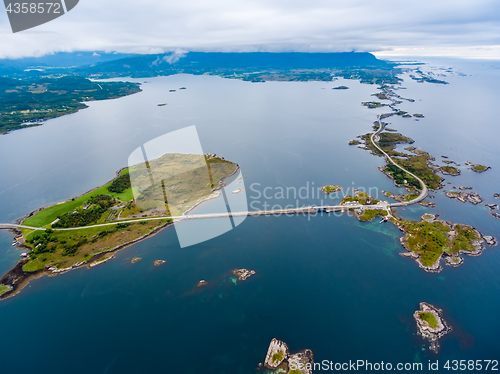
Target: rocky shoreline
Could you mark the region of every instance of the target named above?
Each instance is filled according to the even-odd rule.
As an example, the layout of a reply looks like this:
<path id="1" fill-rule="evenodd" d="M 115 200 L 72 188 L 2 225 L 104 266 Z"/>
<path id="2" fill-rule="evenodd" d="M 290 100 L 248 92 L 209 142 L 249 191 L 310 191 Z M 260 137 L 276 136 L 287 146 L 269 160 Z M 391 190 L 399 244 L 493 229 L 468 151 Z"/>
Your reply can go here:
<path id="1" fill-rule="evenodd" d="M 442 310 L 437 308 L 430 304 L 421 301 L 420 306 L 420 310 L 415 311 L 414 316 L 418 329 L 417 334 L 428 340 L 431 343 L 429 349 L 436 353 L 438 353 L 440 345 L 439 344 L 439 339 L 451 331 L 452 331 L 452 327 L 445 321 L 442 314 Z"/>

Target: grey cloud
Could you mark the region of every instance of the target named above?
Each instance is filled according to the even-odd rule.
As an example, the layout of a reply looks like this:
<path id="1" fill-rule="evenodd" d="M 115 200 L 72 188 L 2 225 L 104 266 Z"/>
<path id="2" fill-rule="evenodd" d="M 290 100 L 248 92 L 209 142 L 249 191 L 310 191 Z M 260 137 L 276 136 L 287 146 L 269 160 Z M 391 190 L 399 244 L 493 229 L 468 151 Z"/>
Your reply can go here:
<path id="1" fill-rule="evenodd" d="M 142 53 L 158 53 L 166 51 L 179 51 L 171 58 L 177 58 L 186 50 L 216 51 L 380 51 L 398 48 L 426 48 L 434 50 L 441 48 L 473 48 L 500 45 L 500 3 L 496 0 L 422 0 L 418 2 L 395 0 L 364 1 L 360 0 L 343 1 L 333 0 L 249 0 L 245 1 L 229 0 L 190 0 L 171 2 L 144 0 L 138 2 L 111 0 L 104 1 L 86 0 L 65 16 L 27 32 L 11 34 L 6 14 L 0 12 L 0 57 L 15 57 L 39 55 L 58 51 L 95 50 Z"/>

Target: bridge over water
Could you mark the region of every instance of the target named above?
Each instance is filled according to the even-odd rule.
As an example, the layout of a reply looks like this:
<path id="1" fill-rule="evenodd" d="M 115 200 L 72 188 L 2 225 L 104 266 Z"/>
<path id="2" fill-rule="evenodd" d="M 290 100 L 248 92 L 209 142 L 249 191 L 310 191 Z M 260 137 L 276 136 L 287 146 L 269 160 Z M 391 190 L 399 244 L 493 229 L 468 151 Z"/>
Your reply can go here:
<path id="1" fill-rule="evenodd" d="M 380 116 L 378 116 L 378 120 L 379 127 L 371 136 L 371 142 L 390 162 L 419 181 L 422 186 L 422 190 L 418 197 L 407 202 L 390 203 L 382 201 L 374 205 L 363 205 L 351 202 L 344 205 L 310 206 L 285 209 L 252 211 L 200 214 L 189 214 L 180 216 L 158 217 L 154 217 L 131 220 L 123 220 L 101 224 L 79 227 L 52 229 L 55 231 L 65 231 L 108 226 L 115 225 L 121 223 L 131 223 L 143 221 L 172 219 L 178 221 L 192 219 L 204 219 L 230 217 L 273 215 L 304 214 L 315 214 L 319 212 L 324 212 L 328 213 L 338 211 L 344 212 L 355 209 L 377 209 L 386 210 L 391 215 L 390 207 L 402 207 L 418 203 L 427 197 L 428 193 L 428 189 L 423 180 L 399 165 L 384 151 L 377 145 L 375 139 L 384 128 L 380 120 Z M 20 229 L 45 230 L 45 228 L 6 223 L 0 225 L 0 229 Z"/>

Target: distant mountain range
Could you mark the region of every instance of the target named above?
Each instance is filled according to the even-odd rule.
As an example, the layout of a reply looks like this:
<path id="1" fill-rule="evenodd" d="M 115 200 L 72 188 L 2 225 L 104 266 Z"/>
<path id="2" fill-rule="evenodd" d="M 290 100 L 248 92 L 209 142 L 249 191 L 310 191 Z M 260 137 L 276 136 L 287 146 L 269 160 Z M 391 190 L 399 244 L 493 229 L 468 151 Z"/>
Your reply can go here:
<path id="1" fill-rule="evenodd" d="M 87 78 L 95 78 L 132 77 L 137 78 L 172 75 L 181 73 L 198 75 L 208 74 L 254 82 L 275 81 L 331 81 L 339 77 L 358 80 L 370 84 L 390 84 L 399 82 L 397 75 L 400 71 L 394 65 L 378 59 L 373 54 L 356 52 L 342 53 L 215 53 L 191 52 L 184 54 L 124 55 L 86 52 L 79 53 L 61 53 L 45 57 L 14 60 L 0 60 L 0 133 L 38 124 L 43 120 L 75 112 L 86 107 L 84 101 L 109 99 L 129 95 L 140 91 L 138 83 L 120 82 L 95 82 Z"/>
<path id="2" fill-rule="evenodd" d="M 103 53 L 81 52 L 62 53 L 36 58 L 29 58 L 14 60 L 0 60 L 0 76 L 7 76 L 30 77 L 51 74 L 73 74 L 85 76 L 116 77 L 130 76 L 135 77 L 145 77 L 183 73 L 201 74 L 228 71 L 245 73 L 277 70 L 278 71 L 322 69 L 335 69 L 340 70 L 358 68 L 362 69 L 371 68 L 391 69 L 391 64 L 376 58 L 373 54 L 365 52 L 323 53 L 269 53 L 265 52 L 241 53 L 191 52 L 182 55 L 173 53 L 145 55 L 130 55 Z M 29 69 L 40 69 L 40 71 Z"/>

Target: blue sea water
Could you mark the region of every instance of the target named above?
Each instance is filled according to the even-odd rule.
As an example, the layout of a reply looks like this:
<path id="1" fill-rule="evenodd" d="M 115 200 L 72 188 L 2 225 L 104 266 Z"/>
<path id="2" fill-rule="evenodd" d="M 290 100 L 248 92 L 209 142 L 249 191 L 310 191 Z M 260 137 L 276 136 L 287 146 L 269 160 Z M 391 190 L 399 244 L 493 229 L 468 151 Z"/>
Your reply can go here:
<path id="1" fill-rule="evenodd" d="M 92 269 L 80 269 L 55 277 L 44 277 L 33 281 L 18 296 L 0 302 L 2 326 L 0 373 L 34 373 L 254 373 L 273 337 L 284 339 L 293 351 L 305 348 L 313 349 L 316 361 L 346 362 L 350 360 L 401 363 L 455 360 L 500 359 L 498 311 L 500 307 L 500 251 L 487 248 L 481 257 L 468 257 L 460 268 L 445 267 L 441 274 L 429 274 L 418 268 L 413 260 L 400 257 L 399 231 L 391 224 L 361 223 L 349 216 L 248 217 L 240 226 L 222 236 L 182 250 L 172 228 L 117 253 L 115 259 Z M 195 124 L 205 152 L 221 155 L 241 165 L 251 208 L 296 203 L 296 197 L 279 198 L 280 188 L 299 188 L 335 184 L 346 187 L 398 191 L 391 181 L 377 170 L 384 160 L 346 143 L 357 135 L 370 132 L 373 121 L 384 109 L 368 110 L 359 103 L 372 100 L 377 87 L 352 81 L 292 83 L 252 83 L 207 76 L 177 76 L 142 79 L 144 92 L 116 100 L 89 103 L 88 110 L 45 122 L 43 126 L 19 131 L 0 137 L 0 222 L 10 222 L 36 208 L 61 201 L 84 192 L 111 179 L 135 148 L 159 135 Z M 454 185 L 471 185 L 490 203 L 499 186 L 499 130 L 495 104 L 500 99 L 498 62 L 432 61 L 431 66 L 453 67 L 452 72 L 436 70 L 450 85 L 416 83 L 406 73 L 401 95 L 417 101 L 400 105 L 403 110 L 426 115 L 420 120 L 390 117 L 390 126 L 415 139 L 415 144 L 439 158 L 443 154 L 462 164 L 468 160 L 493 166 L 488 172 L 479 175 L 463 168 L 461 177 L 446 177 Z M 439 213 L 442 218 L 475 226 L 484 233 L 500 237 L 499 221 L 488 215 L 486 207 L 461 204 L 435 191 L 436 209 L 416 206 L 397 211 L 400 216 L 416 219 L 425 212 Z M 428 343 L 418 337 L 412 315 L 422 300 L 442 308 L 454 331 L 443 338 L 438 356 L 427 349 Z M 18 250 L 11 246 L 11 234 L 0 231 L 0 272 L 8 271 L 18 259 Z M 256 275 L 244 282 L 235 282 L 230 270 L 241 267 L 258 271 Z M 298 205 L 318 204 L 323 197 L 309 193 Z M 154 268 L 154 259 L 164 259 L 168 263 Z M 202 278 L 209 283 L 205 288 L 195 287 Z M 344 83 L 350 90 L 331 90 Z M 267 187 L 268 199 L 257 196 Z M 129 261 L 136 256 L 144 258 L 134 265 Z M 187 89 L 169 93 L 184 85 Z"/>

